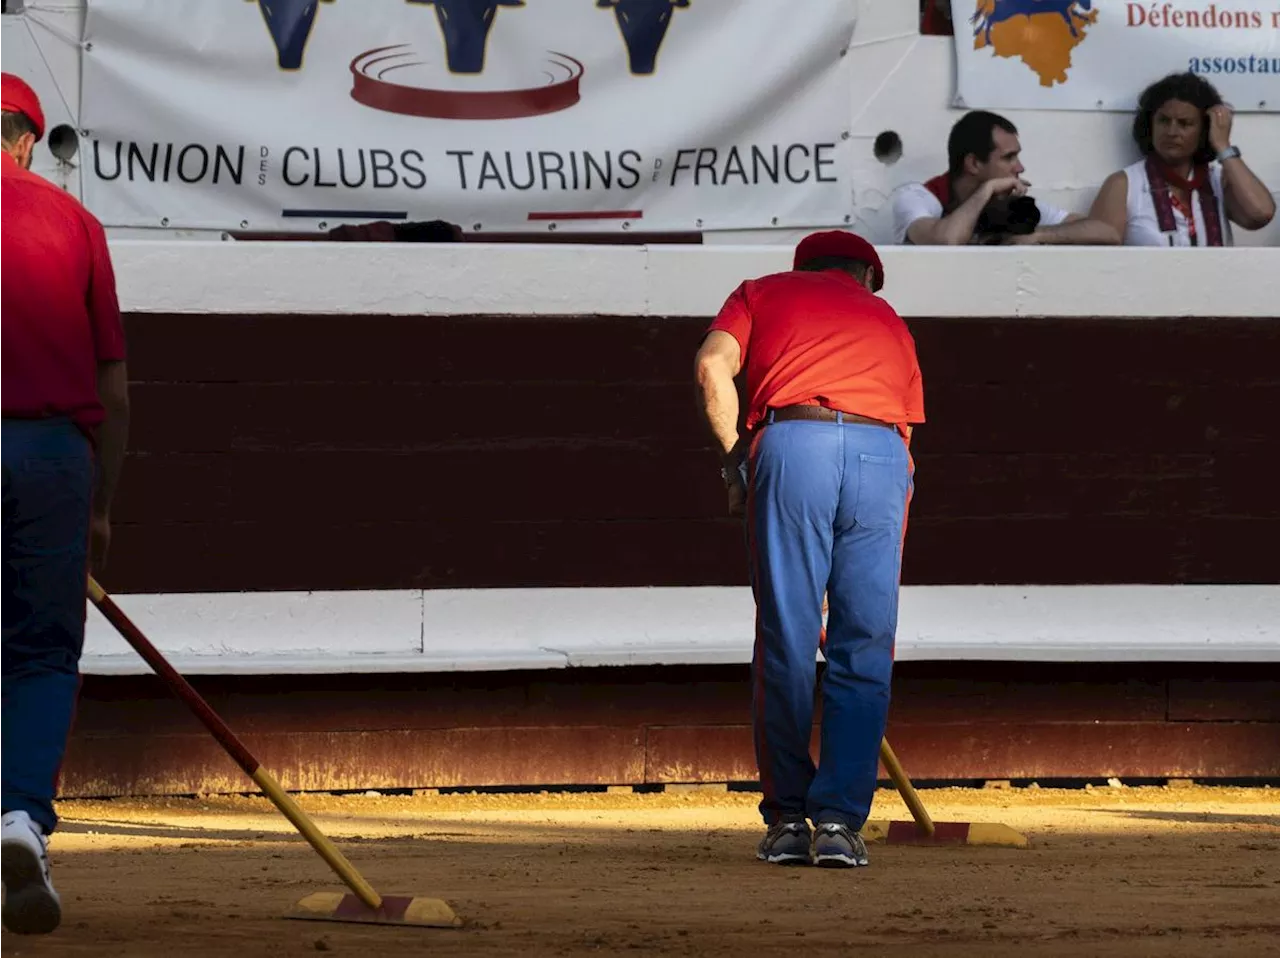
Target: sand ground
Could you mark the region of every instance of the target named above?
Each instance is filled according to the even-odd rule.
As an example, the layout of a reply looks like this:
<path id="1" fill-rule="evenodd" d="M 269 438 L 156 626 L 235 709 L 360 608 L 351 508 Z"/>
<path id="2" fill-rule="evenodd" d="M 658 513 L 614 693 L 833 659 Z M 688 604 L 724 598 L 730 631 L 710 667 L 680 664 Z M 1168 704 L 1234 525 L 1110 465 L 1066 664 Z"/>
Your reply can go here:
<path id="1" fill-rule="evenodd" d="M 859 948 L 907 946 L 912 956 L 1280 956 L 1280 789 L 1127 787 L 1083 789 L 940 789 L 921 792 L 936 820 L 1006 822 L 1031 838 L 1030 849 L 871 846 L 872 867 L 848 871 L 767 866 L 752 857 L 760 830 L 751 793 L 350 796 L 304 795 L 302 803 L 383 893 L 424 895 L 448 899 L 466 923 L 448 930 L 291 921 L 282 917 L 296 900 L 313 891 L 340 889 L 325 866 L 260 797 L 64 802 L 63 826 L 52 842 L 53 875 L 64 899 L 64 925 L 41 940 L 4 934 L 5 955 L 151 958 L 292 956 L 322 952 L 366 958 L 422 953 L 481 958 L 646 953 L 698 956 L 855 954 Z M 879 794 L 873 818 L 907 817 L 896 795 Z"/>

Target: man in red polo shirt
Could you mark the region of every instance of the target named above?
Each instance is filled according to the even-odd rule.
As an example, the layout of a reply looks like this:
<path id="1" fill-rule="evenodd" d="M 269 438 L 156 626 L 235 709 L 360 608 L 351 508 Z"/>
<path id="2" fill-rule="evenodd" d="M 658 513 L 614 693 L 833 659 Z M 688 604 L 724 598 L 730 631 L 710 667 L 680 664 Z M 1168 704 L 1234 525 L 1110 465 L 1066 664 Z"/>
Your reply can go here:
<path id="1" fill-rule="evenodd" d="M 2 309 L 3 475 L 3 813 L 0 842 L 5 898 L 2 923 L 13 933 L 48 933 L 59 925 L 61 904 L 48 876 L 47 837 L 58 824 L 52 803 L 79 686 L 78 665 L 84 637 L 88 561 L 100 568 L 110 536 L 109 510 L 124 453 L 128 414 L 124 340 L 104 231 L 98 221 L 71 195 L 29 171 L 33 149 L 44 133 L 44 119 L 36 94 L 23 80 L 5 72 L 0 80 L 0 181 L 2 188 L 0 245 L 0 305 Z"/>
<path id="2" fill-rule="evenodd" d="M 809 235 L 796 248 L 793 270 L 745 282 L 728 298 L 698 352 L 695 370 L 705 419 L 722 453 L 731 514 L 745 507 L 753 589 L 757 603 L 753 707 L 756 754 L 763 793 L 760 809 L 767 830 L 756 855 L 769 862 L 848 866 L 868 864 L 860 831 L 870 811 L 887 714 L 897 616 L 901 546 L 913 480 L 908 445 L 912 424 L 924 421 L 921 377 L 911 334 L 892 308 L 874 294 L 883 286 L 883 268 L 874 247 L 853 233 L 833 231 Z M 820 760 L 815 768 L 809 750 L 824 593 L 829 597 Z M 734 378 L 746 369 L 746 436 L 738 436 L 739 401 Z"/>

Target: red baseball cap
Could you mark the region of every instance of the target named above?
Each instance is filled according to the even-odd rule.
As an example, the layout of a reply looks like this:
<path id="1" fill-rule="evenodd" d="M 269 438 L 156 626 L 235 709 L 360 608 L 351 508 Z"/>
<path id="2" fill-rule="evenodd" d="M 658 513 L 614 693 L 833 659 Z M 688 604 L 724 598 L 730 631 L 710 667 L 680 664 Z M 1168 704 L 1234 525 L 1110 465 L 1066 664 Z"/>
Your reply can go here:
<path id="1" fill-rule="evenodd" d="M 36 141 L 42 139 L 45 129 L 45 121 L 38 97 L 35 92 L 25 81 L 13 74 L 5 72 L 0 75 L 0 110 L 24 114 L 35 127 Z"/>
<path id="2" fill-rule="evenodd" d="M 878 292 L 884 285 L 884 269 L 877 252 L 872 244 L 857 234 L 843 230 L 832 230 L 811 234 L 802 239 L 795 249 L 793 269 L 797 269 L 812 259 L 829 256 L 846 258 L 867 264 L 872 268 L 872 290 Z"/>

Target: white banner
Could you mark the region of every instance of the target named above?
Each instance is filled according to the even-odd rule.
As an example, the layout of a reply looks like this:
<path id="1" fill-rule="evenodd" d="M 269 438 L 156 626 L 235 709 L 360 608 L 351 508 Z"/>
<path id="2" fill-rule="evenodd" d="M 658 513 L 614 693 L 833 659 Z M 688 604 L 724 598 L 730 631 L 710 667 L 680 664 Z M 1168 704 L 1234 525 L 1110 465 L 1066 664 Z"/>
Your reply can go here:
<path id="1" fill-rule="evenodd" d="M 852 219 L 850 43 L 858 0 L 803 0 L 805 14 L 779 0 L 233 0 L 89 0 L 82 82 L 83 186 L 86 203 L 107 225 L 238 230 L 327 229 L 344 222 L 445 219 L 468 230 L 696 230 L 843 225 Z"/>
<path id="2" fill-rule="evenodd" d="M 1280 110 L 1280 3 L 1275 0 L 1167 0 L 951 0 L 957 61 L 956 106 L 974 109 L 1134 110 L 1141 90 L 1169 73 L 1192 71 L 1205 77 L 1237 111 L 1274 112 Z"/>

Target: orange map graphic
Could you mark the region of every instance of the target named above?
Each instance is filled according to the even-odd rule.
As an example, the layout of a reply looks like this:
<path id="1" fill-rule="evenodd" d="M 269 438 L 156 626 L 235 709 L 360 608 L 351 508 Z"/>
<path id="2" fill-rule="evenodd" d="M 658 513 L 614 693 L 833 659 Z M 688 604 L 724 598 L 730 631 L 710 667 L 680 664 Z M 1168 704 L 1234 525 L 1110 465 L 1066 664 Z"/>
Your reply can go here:
<path id="1" fill-rule="evenodd" d="M 1041 86 L 1048 87 L 1068 81 L 1067 72 L 1071 66 L 1073 49 L 1085 39 L 1088 30 L 1097 20 L 1097 10 L 1083 11 L 1072 8 L 1068 15 L 1075 30 L 1074 35 L 1066 17 L 1056 10 L 1015 16 L 990 24 L 989 36 L 984 24 L 995 12 L 996 0 L 979 0 L 974 21 L 979 27 L 974 39 L 974 49 L 979 50 L 990 46 L 995 56 L 1019 58 L 1039 76 Z"/>

